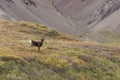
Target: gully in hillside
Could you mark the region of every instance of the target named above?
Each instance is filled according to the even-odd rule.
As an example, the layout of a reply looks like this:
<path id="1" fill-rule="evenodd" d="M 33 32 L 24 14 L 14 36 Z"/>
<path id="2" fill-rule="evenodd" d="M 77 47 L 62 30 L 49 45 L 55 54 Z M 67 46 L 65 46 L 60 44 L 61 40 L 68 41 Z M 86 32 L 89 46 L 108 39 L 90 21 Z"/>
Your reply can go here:
<path id="1" fill-rule="evenodd" d="M 36 7 L 37 7 L 36 3 L 34 1 L 30 0 L 23 0 L 24 4 L 28 5 L 32 5 Z"/>

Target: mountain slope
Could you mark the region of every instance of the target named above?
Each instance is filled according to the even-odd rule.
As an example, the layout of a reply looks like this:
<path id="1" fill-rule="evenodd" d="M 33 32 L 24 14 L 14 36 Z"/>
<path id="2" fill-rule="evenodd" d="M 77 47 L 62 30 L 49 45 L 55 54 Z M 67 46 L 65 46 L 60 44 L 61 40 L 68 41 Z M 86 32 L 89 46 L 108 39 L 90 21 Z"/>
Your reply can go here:
<path id="1" fill-rule="evenodd" d="M 11 18 L 15 20 L 22 20 L 29 21 L 37 23 L 39 23 L 43 24 L 47 26 L 50 26 L 50 28 L 54 28 L 58 30 L 59 31 L 69 33 L 76 34 L 75 30 L 72 26 L 71 28 L 71 23 L 66 19 L 59 14 L 60 13 L 55 10 L 57 9 L 52 8 L 52 7 L 49 3 L 47 4 L 43 2 L 45 1 L 40 1 L 38 0 L 32 1 L 32 5 L 29 1 L 27 2 L 27 0 L 2 0 L 0 1 L 1 9 L 8 14 L 9 18 Z"/>
<path id="2" fill-rule="evenodd" d="M 66 16 L 70 18 L 68 19 L 72 19 L 72 21 L 76 23 L 78 27 L 77 29 L 78 29 L 80 33 L 87 33 L 87 35 L 92 34 L 98 33 L 102 31 L 102 30 L 106 30 L 111 32 L 112 33 L 120 34 L 119 31 L 120 33 L 119 29 L 120 30 L 118 26 L 119 26 L 119 19 L 118 17 L 120 16 L 119 12 L 120 6 L 120 1 L 118 0 L 98 0 L 100 1 L 96 0 L 74 0 L 76 1 L 70 0 L 58 0 L 60 1 L 55 3 L 57 4 L 55 4 L 57 8 L 61 13 L 62 14 L 66 17 Z M 56 1 L 54 0 L 53 0 L 54 2 Z M 109 28 L 106 28 L 107 27 Z"/>
<path id="3" fill-rule="evenodd" d="M 16 22 L 4 21 L 0 21 L 0 50 L 0 79 L 3 80 L 10 80 L 8 79 L 15 80 L 80 80 L 100 80 L 98 79 L 107 80 L 119 80 L 120 78 L 120 44 L 116 46 L 116 44 L 112 44 L 112 43 L 108 45 L 87 41 L 80 41 L 75 38 L 70 37 L 60 33 L 55 32 L 57 31 L 52 31 L 44 26 L 42 25 L 35 24 L 28 22 Z M 41 48 L 41 50 L 39 53 L 35 47 L 29 47 L 29 39 L 38 40 L 43 37 L 45 37 L 45 42 Z"/>
<path id="4" fill-rule="evenodd" d="M 120 5 L 120 1 L 118 0 L 78 0 L 33 0 L 1 0 L 0 3 L 1 14 L 0 14 L 2 19 L 15 20 L 22 20 L 29 21 L 46 25 L 47 26 L 49 26 L 49 28 L 54 28 L 58 31 L 69 34 L 75 35 L 81 38 L 86 39 L 89 35 L 90 37 L 94 36 L 94 38 L 103 31 L 106 31 L 112 34 L 116 34 L 119 35 L 119 19 L 120 13 L 119 15 Z M 82 34 L 82 38 L 81 36 Z M 112 23 L 113 22 L 115 23 Z"/>

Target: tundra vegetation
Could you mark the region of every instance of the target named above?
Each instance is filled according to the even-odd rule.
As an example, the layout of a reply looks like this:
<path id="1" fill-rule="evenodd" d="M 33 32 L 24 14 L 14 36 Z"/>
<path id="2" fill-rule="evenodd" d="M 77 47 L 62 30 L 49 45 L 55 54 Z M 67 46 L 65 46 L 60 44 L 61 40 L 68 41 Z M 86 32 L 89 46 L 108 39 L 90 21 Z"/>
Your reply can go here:
<path id="1" fill-rule="evenodd" d="M 0 80 L 120 80 L 120 43 L 114 45 L 111 43 L 103 44 L 92 41 L 86 41 L 88 40 L 83 41 L 69 35 L 63 34 L 62 34 L 52 29 L 47 29 L 45 26 L 28 22 L 16 22 L 4 21 L 0 21 Z M 29 47 L 29 39 L 39 40 L 43 37 L 45 37 L 45 41 L 42 47 L 40 52 L 39 53 L 35 47 Z M 109 34 L 107 33 L 101 33 L 104 34 Z"/>

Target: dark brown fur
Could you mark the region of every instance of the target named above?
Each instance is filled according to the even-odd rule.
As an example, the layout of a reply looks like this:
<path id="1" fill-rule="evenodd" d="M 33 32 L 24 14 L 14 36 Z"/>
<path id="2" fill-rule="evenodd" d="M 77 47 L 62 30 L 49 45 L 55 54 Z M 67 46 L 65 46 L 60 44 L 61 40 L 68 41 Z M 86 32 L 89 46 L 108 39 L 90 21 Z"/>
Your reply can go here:
<path id="1" fill-rule="evenodd" d="M 44 42 L 44 38 L 42 38 L 40 42 L 32 40 L 30 40 L 30 43 L 31 47 L 35 46 L 39 49 L 37 50 L 40 51 L 40 46 L 41 48 Z"/>

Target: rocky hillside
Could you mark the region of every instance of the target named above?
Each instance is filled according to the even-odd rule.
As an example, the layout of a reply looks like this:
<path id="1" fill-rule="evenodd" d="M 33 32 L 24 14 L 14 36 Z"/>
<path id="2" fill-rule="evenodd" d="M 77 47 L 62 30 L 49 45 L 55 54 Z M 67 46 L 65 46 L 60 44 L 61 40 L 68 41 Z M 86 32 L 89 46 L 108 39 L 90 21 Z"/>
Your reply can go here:
<path id="1" fill-rule="evenodd" d="M 89 36 L 89 34 L 93 36 L 94 33 L 98 33 L 103 31 L 105 30 L 110 32 L 111 33 L 120 34 L 119 20 L 120 2 L 119 0 L 79 0 L 1 0 L 0 3 L 0 11 L 1 9 L 0 17 L 1 19 L 18 20 L 24 20 L 39 23 L 43 24 L 47 26 L 50 26 L 50 28 L 54 28 L 59 31 L 62 32 L 79 36 L 81 36 L 81 34 L 87 34 L 85 35 Z"/>
<path id="2" fill-rule="evenodd" d="M 0 7 L 1 13 L 0 15 L 2 16 L 0 16 L 2 19 L 17 20 L 21 21 L 22 20 L 38 23 L 43 24 L 47 26 L 50 26 L 50 28 L 54 28 L 58 30 L 59 31 L 69 33 L 76 34 L 75 29 L 71 26 L 72 24 L 73 23 L 69 21 L 71 20 L 68 20 L 62 16 L 61 15 L 58 11 L 54 8 L 49 0 L 33 0 L 35 1 L 31 0 L 0 0 Z"/>

